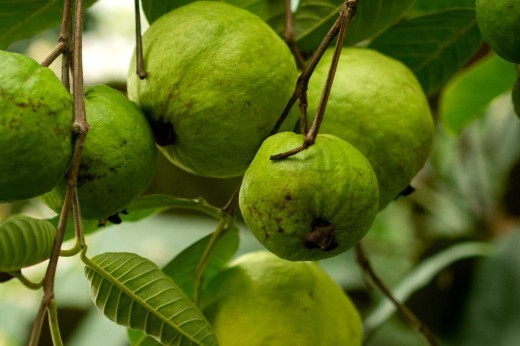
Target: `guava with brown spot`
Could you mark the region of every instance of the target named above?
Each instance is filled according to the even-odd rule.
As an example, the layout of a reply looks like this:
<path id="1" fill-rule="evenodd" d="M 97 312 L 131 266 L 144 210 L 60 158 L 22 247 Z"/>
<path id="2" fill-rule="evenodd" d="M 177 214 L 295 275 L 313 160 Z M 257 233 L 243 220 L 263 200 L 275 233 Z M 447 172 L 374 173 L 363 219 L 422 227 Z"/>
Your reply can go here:
<path id="1" fill-rule="evenodd" d="M 202 311 L 214 328 L 220 346 L 259 346 L 263 345 L 278 346 L 296 345 L 301 346 L 337 345 L 360 346 L 362 341 L 362 324 L 358 311 L 347 295 L 343 291 L 327 274 L 323 269 L 313 262 L 292 262 L 281 259 L 267 251 L 259 251 L 242 255 L 214 278 L 205 290 L 202 303 Z"/>
<path id="2" fill-rule="evenodd" d="M 153 125 L 157 143 L 163 154 L 178 167 L 197 175 L 220 178 L 239 176 L 243 174 L 263 141 L 269 134 L 292 94 L 298 74 L 294 59 L 286 44 L 268 25 L 255 15 L 243 9 L 219 1 L 196 1 L 167 13 L 152 23 L 143 36 L 144 66 L 147 76 L 143 81 L 136 75 L 135 55 L 128 73 L 128 96 L 142 107 Z M 292 127 L 297 113 L 292 111 L 291 118 L 285 122 L 287 128 Z"/>
<path id="3" fill-rule="evenodd" d="M 34 198 L 51 190 L 68 170 L 72 153 L 72 137 L 71 126 L 73 114 L 71 96 L 51 70 L 41 66 L 29 57 L 15 53 L 0 51 L 0 203 Z"/>
<path id="4" fill-rule="evenodd" d="M 273 161 L 269 156 L 298 147 L 303 141 L 302 136 L 291 132 L 283 132 L 272 136 L 264 141 L 244 176 L 239 195 L 239 206 L 246 224 L 258 240 L 268 249 L 282 258 L 294 261 L 322 259 L 335 256 L 349 249 L 362 239 L 371 226 L 378 211 L 379 201 L 379 194 L 376 176 L 365 156 L 350 144 L 340 138 L 326 134 L 318 135 L 314 144 L 304 151 L 284 159 Z"/>
<path id="5" fill-rule="evenodd" d="M 136 105 L 120 92 L 105 85 L 96 85 L 85 89 L 85 104 L 87 120 L 90 126 L 81 158 L 78 180 L 78 192 L 82 216 L 86 219 L 105 219 L 124 210 L 134 199 L 145 191 L 154 173 L 156 149 L 152 131 L 144 115 Z M 49 193 L 42 196 L 42 200 L 56 212 L 60 210 L 66 190 L 66 182 L 64 178 L 59 185 Z"/>
<path id="6" fill-rule="evenodd" d="M 428 102 L 420 84 L 412 72 L 403 64 L 372 49 L 360 48 L 344 48 L 341 53 L 335 77 L 328 101 L 323 121 L 320 128 L 320 133 L 328 133 L 344 139 L 362 152 L 370 162 L 378 179 L 380 195 L 380 209 L 382 209 L 406 190 L 414 177 L 424 165 L 430 154 L 433 140 L 434 126 Z M 333 56 L 333 49 L 328 49 L 310 79 L 308 93 L 309 115 L 315 115 Z"/>

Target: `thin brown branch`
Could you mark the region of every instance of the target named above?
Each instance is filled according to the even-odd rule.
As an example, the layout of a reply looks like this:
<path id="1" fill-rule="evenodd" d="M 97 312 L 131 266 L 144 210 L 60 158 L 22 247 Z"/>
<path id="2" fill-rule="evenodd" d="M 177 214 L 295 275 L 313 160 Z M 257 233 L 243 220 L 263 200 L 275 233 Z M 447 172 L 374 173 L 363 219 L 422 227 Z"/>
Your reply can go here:
<path id="1" fill-rule="evenodd" d="M 140 79 L 142 80 L 146 78 L 147 74 L 144 67 L 144 61 L 142 43 L 141 26 L 140 9 L 140 5 L 139 0 L 134 0 L 135 25 L 136 33 L 136 72 Z"/>
<path id="2" fill-rule="evenodd" d="M 66 89 L 70 91 L 70 77 L 71 61 L 72 33 L 73 29 L 72 24 L 72 6 L 70 0 L 65 0 L 64 2 L 63 17 L 61 25 L 59 41 L 65 44 L 63 49 L 62 56 L 61 76 L 62 82 Z"/>
<path id="3" fill-rule="evenodd" d="M 46 58 L 42 61 L 40 65 L 44 67 L 48 67 L 49 66 L 55 61 L 57 57 L 61 55 L 65 49 L 66 45 L 66 43 L 62 41 L 59 41 L 55 48 L 50 52 Z"/>
<path id="4" fill-rule="evenodd" d="M 295 36 L 293 21 L 293 13 L 291 9 L 291 0 L 285 0 L 285 24 L 284 39 L 287 45 L 290 49 L 293 55 L 300 70 L 304 69 L 306 64 L 305 60 L 297 46 Z"/>
<path id="5" fill-rule="evenodd" d="M 436 339 L 430 331 L 407 306 L 397 301 L 389 289 L 375 272 L 365 252 L 360 243 L 355 246 L 356 252 L 356 259 L 365 274 L 366 273 L 374 284 L 394 305 L 396 309 L 403 319 L 409 323 L 412 327 L 422 334 L 431 346 L 437 346 L 438 344 Z"/>
<path id="6" fill-rule="evenodd" d="M 270 160 L 279 160 L 296 154 L 306 149 L 313 144 L 317 136 L 325 111 L 334 79 L 339 59 L 349 25 L 356 12 L 357 4 L 357 0 L 345 0 L 337 20 L 323 41 L 326 42 L 330 39 L 329 44 L 337 33 L 337 39 L 331 64 L 319 104 L 312 124 L 309 130 L 305 134 L 303 144 L 298 147 L 285 152 L 270 156 Z M 309 72 L 303 93 L 307 93 L 308 83 L 313 72 L 319 60 L 325 51 L 328 45 L 324 46 L 321 44 L 317 51 L 322 55 L 314 54 L 309 65 L 313 62 L 313 68 Z M 306 95 L 305 97 L 305 103 L 301 108 L 300 121 L 303 122 L 302 129 L 306 129 Z M 328 38 L 330 32 L 332 37 Z M 339 25 L 338 29 L 335 28 Z"/>
<path id="7" fill-rule="evenodd" d="M 74 145 L 72 163 L 67 176 L 67 187 L 57 229 L 57 233 L 43 282 L 44 292 L 40 307 L 32 330 L 29 345 L 36 346 L 39 342 L 42 327 L 45 316 L 45 312 L 53 302 L 54 296 L 54 284 L 57 265 L 68 219 L 68 215 L 72 204 L 72 200 L 76 186 L 81 154 L 88 129 L 88 124 L 86 120 L 84 103 L 83 88 L 82 49 L 83 0 L 77 0 L 75 10 L 72 57 L 73 65 L 73 84 L 74 118 L 72 129 L 74 134 Z M 69 1 L 66 0 L 64 6 L 64 16 L 69 16 L 68 20 L 72 21 Z M 63 23 L 62 29 L 66 27 Z M 62 23 L 66 22 L 65 18 Z M 69 9 L 68 13 L 65 9 Z"/>

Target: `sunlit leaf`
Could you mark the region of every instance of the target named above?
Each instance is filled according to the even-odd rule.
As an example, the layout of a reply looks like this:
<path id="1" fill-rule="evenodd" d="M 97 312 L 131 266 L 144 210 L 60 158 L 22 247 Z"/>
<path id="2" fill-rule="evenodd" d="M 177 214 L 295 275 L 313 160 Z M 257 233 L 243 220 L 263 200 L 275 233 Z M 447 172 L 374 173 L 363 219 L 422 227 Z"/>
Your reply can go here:
<path id="1" fill-rule="evenodd" d="M 8 218 L 0 224 L 0 272 L 9 272 L 18 270 L 22 268 L 36 264 L 49 258 L 52 250 L 56 231 L 55 227 L 49 222 L 45 220 L 38 220 L 22 215 L 16 215 Z"/>
<path id="2" fill-rule="evenodd" d="M 218 345 L 217 340 L 210 326 L 200 311 L 176 284 L 168 277 L 152 262 L 135 254 L 129 253 L 104 253 L 86 261 L 85 274 L 89 282 L 92 299 L 105 316 L 114 322 L 132 329 L 138 329 L 155 338 L 165 345 Z"/>
<path id="3" fill-rule="evenodd" d="M 443 125 L 450 130 L 454 132 L 459 132 L 471 121 L 482 115 L 489 104 L 495 97 L 506 92 L 511 89 L 516 78 L 515 68 L 513 64 L 500 58 L 495 55 L 489 57 L 480 61 L 469 69 L 464 71 L 454 78 L 444 89 L 441 95 L 440 102 L 440 113 Z"/>
<path id="4" fill-rule="evenodd" d="M 63 0 L 0 0 L 0 49 L 5 49 L 11 44 L 19 40 L 38 33 L 46 29 L 59 25 L 62 19 L 63 5 Z M 88 0 L 84 2 L 87 7 L 93 4 L 96 0 Z"/>
<path id="5" fill-rule="evenodd" d="M 373 36 L 397 22 L 405 11 L 413 4 L 414 0 L 365 0 L 359 1 L 356 13 L 348 29 L 345 41 L 347 45 L 351 45 L 360 42 Z M 301 0 L 298 8 L 295 14 L 295 32 L 298 45 L 301 50 L 308 53 L 313 52 L 318 46 L 335 21 L 338 17 L 340 9 L 344 1 L 342 0 Z"/>
<path id="6" fill-rule="evenodd" d="M 375 39 L 369 46 L 406 64 L 417 76 L 426 93 L 430 95 L 434 93 L 471 59 L 482 45 L 482 41 L 476 20 L 475 12 L 471 10 L 449 10 L 419 17 L 400 22 Z"/>

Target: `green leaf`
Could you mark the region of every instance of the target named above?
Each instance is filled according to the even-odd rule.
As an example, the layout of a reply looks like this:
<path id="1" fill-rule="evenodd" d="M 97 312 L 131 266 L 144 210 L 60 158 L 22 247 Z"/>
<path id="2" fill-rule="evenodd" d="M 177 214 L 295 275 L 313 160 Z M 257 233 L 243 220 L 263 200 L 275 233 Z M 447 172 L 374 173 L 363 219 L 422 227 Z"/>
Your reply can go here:
<path id="1" fill-rule="evenodd" d="M 442 122 L 446 128 L 456 133 L 461 131 L 468 123 L 484 114 L 485 109 L 493 99 L 511 89 L 515 81 L 516 77 L 515 69 L 513 64 L 506 61 L 493 54 L 475 64 L 452 79 L 442 92 L 439 105 L 441 118 Z"/>
<path id="2" fill-rule="evenodd" d="M 132 329 L 138 329 L 155 338 L 165 345 L 217 345 L 218 343 L 211 327 L 200 311 L 176 284 L 168 277 L 152 262 L 135 254 L 129 253 L 103 253 L 90 259 L 84 258 L 86 264 L 85 274 L 89 282 L 92 299 L 105 316 L 114 322 Z"/>
<path id="3" fill-rule="evenodd" d="M 213 234 L 209 234 L 185 249 L 175 257 L 163 268 L 163 272 L 175 282 L 189 297 L 193 297 L 196 281 L 196 273 L 197 267 L 206 247 L 211 240 Z M 207 262 L 203 277 L 204 277 L 203 290 L 208 282 L 220 272 L 232 258 L 238 249 L 239 243 L 239 229 L 234 225 L 224 231 L 217 240 Z M 129 330 L 129 337 L 132 346 L 149 346 L 156 345 L 154 340 L 139 333 L 131 333 Z"/>
<path id="4" fill-rule="evenodd" d="M 5 49 L 11 44 L 21 39 L 29 37 L 42 31 L 53 27 L 59 25 L 62 19 L 63 5 L 63 0 L 0 0 L 0 49 Z M 84 5 L 87 7 L 93 4 L 96 0 L 87 0 Z"/>
<path id="5" fill-rule="evenodd" d="M 284 1 L 276 0 L 223 0 L 226 2 L 237 7 L 242 8 L 258 16 L 272 27 L 279 33 L 282 33 L 284 28 L 284 9 L 285 11 Z M 181 6 L 194 2 L 194 0 L 168 0 L 164 1 L 160 0 L 142 0 L 142 8 L 149 23 L 153 22 L 163 15 Z"/>
<path id="6" fill-rule="evenodd" d="M 45 220 L 38 220 L 22 215 L 16 215 L 8 218 L 0 224 L 0 272 L 10 272 L 39 263 L 49 258 L 52 250 L 56 231 L 55 227 L 49 222 Z"/>
<path id="7" fill-rule="evenodd" d="M 295 32 L 298 46 L 304 53 L 311 53 L 317 48 L 324 37 L 338 17 L 340 9 L 344 1 L 342 0 L 301 0 L 296 12 L 294 20 Z M 413 4 L 414 0 L 363 0 L 358 3 L 357 11 L 348 29 L 345 40 L 346 45 L 351 45 L 367 39 L 379 33 L 398 21 L 406 10 Z"/>
<path id="8" fill-rule="evenodd" d="M 196 273 L 196 269 L 206 247 L 211 239 L 212 234 L 209 235 L 199 240 L 181 252 L 163 268 L 163 272 L 175 281 L 179 286 L 189 297 L 193 296 L 195 284 Z M 204 282 L 207 283 L 230 261 L 238 249 L 239 241 L 239 232 L 237 227 L 233 225 L 232 227 L 228 229 L 217 239 L 212 252 L 209 257 L 204 274 Z"/>
<path id="9" fill-rule="evenodd" d="M 496 249 L 494 256 L 483 259 L 476 267 L 470 293 L 465 305 L 466 309 L 461 319 L 460 338 L 452 345 L 469 345 L 476 346 L 499 345 L 517 345 L 520 338 L 520 313 L 520 297 L 518 293 L 520 289 L 520 254 L 518 250 L 520 246 L 520 231 L 519 227 L 500 237 L 495 241 Z"/>
<path id="10" fill-rule="evenodd" d="M 475 0 L 434 0 L 436 1 L 428 0 L 417 0 L 410 10 L 407 14 L 408 15 L 414 16 L 429 13 L 437 12 L 450 9 L 475 9 Z"/>
<path id="11" fill-rule="evenodd" d="M 437 91 L 460 69 L 470 60 L 481 46 L 482 42 L 474 11 L 470 10 L 449 10 L 429 15 L 423 16 L 400 22 L 375 39 L 370 45 L 370 47 L 403 62 L 415 73 L 427 95 L 431 95 Z"/>

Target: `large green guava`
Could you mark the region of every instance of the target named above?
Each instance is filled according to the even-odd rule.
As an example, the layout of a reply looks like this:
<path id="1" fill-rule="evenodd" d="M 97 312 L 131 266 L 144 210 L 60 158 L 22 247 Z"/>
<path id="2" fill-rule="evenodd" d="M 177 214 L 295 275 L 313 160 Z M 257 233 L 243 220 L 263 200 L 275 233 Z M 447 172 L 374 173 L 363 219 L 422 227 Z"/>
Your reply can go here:
<path id="1" fill-rule="evenodd" d="M 66 172 L 69 166 L 72 150 L 72 135 L 71 131 L 72 115 L 72 101 L 69 93 L 50 69 L 41 66 L 35 61 L 24 55 L 4 51 L 0 51 L 0 203 L 33 198 L 51 190 Z"/>
<path id="2" fill-rule="evenodd" d="M 379 206 L 379 197 L 377 179 L 367 159 L 355 148 L 340 138 L 330 135 L 318 135 L 315 144 L 295 155 L 278 161 L 271 161 L 269 156 L 295 148 L 302 143 L 302 136 L 291 132 L 283 132 L 272 136 L 265 140 L 244 176 L 239 195 L 239 205 L 246 224 L 259 241 L 268 249 L 282 258 L 295 261 L 302 260 L 317 260 L 338 255 L 355 245 L 366 233 L 372 225 Z"/>
<path id="3" fill-rule="evenodd" d="M 155 21 L 143 36 L 144 66 L 148 76 L 143 81 L 136 75 L 134 57 L 128 75 L 128 96 L 140 106 L 151 120 L 160 149 L 173 163 L 190 172 L 198 175 L 222 178 L 242 175 L 259 147 L 276 122 L 292 93 L 298 74 L 294 59 L 282 39 L 265 23 L 258 17 L 244 10 L 222 2 L 197 1 L 176 9 Z"/>
<path id="4" fill-rule="evenodd" d="M 412 72 L 400 62 L 371 49 L 355 48 L 346 48 L 342 51 L 320 132 L 332 134 L 345 140 L 357 148 L 368 158 L 378 178 L 380 195 L 380 210 L 406 189 L 412 179 L 423 166 L 430 154 L 434 130 L 432 118 L 427 100 L 420 85 Z M 308 92 L 309 115 L 314 117 L 333 56 L 333 50 L 329 49 L 324 55 L 310 80 Z"/>
<path id="5" fill-rule="evenodd" d="M 483 38 L 496 53 L 503 58 L 516 64 L 520 64 L 520 1 L 516 0 L 476 0 L 476 8 L 477 23 Z"/>
<path id="6" fill-rule="evenodd" d="M 87 119 L 90 125 L 81 159 L 78 177 L 78 192 L 82 216 L 86 219 L 104 219 L 120 212 L 146 189 L 154 172 L 156 149 L 152 131 L 144 115 L 136 105 L 118 91 L 104 85 L 97 85 L 85 89 L 85 104 Z M 60 211 L 66 189 L 66 182 L 64 178 L 61 183 L 49 193 L 42 196 L 43 201 L 56 212 Z"/>
<path id="7" fill-rule="evenodd" d="M 292 262 L 281 259 L 266 251 L 260 251 L 242 255 L 210 282 L 202 306 L 203 312 L 213 326 L 220 346 L 277 346 L 296 345 L 300 346 L 341 345 L 354 346 L 361 345 L 362 327 L 360 316 L 349 298 L 342 290 L 326 273 L 323 269 L 313 262 Z"/>

